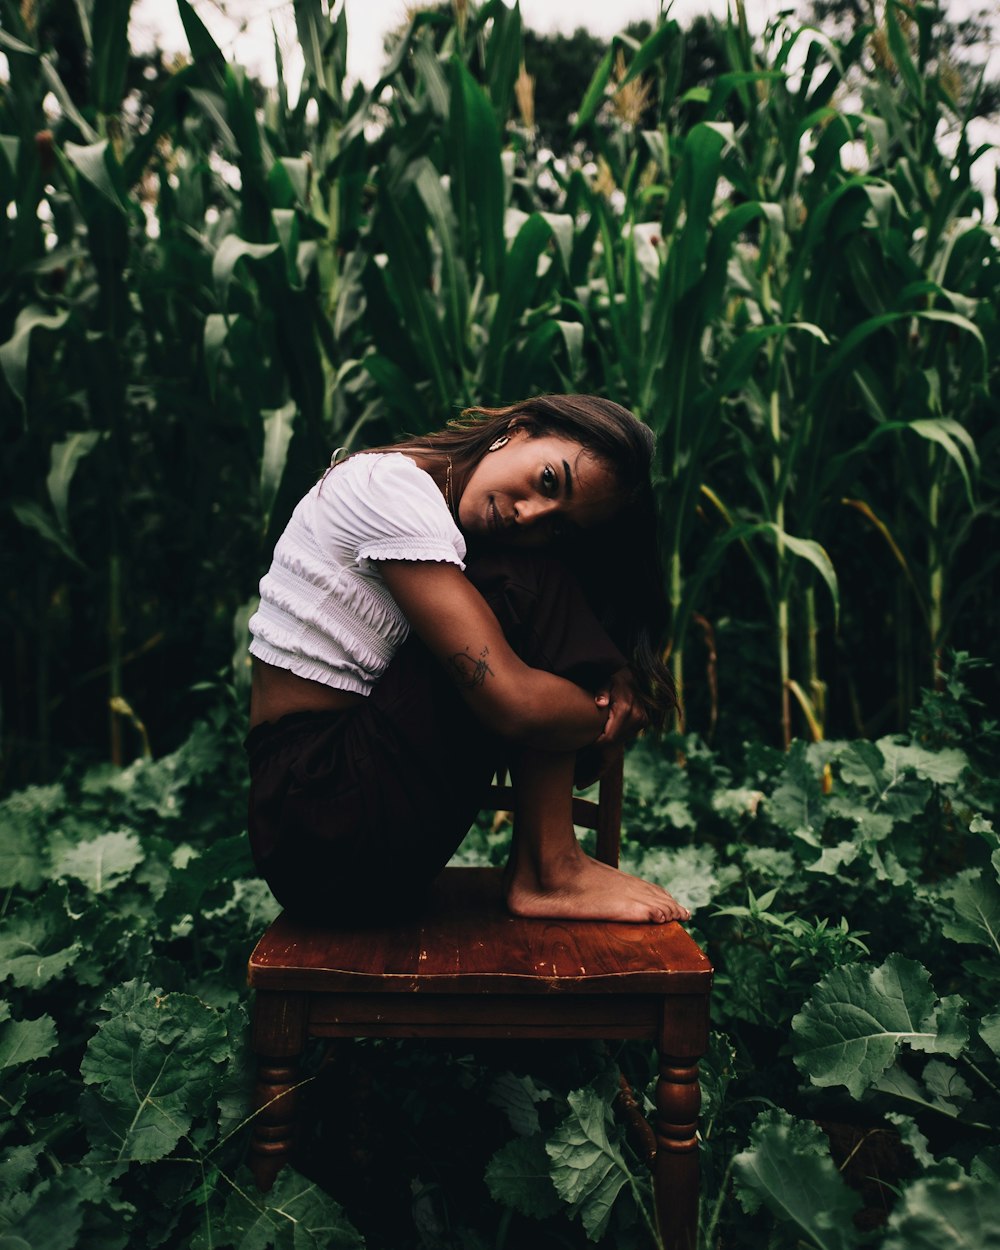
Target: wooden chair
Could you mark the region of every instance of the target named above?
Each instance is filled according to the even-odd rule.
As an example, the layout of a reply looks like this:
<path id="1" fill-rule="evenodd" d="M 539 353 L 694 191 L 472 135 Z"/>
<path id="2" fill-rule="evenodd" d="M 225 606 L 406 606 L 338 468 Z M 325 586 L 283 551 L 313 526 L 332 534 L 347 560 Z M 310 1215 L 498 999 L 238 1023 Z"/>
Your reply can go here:
<path id="1" fill-rule="evenodd" d="M 626 1084 L 619 1105 L 645 1140 L 639 1144 L 652 1170 L 657 1217 L 666 1250 L 695 1250 L 699 1189 L 696 1130 L 700 1096 L 697 1065 L 706 1048 L 712 967 L 680 924 L 654 925 L 516 918 L 505 910 L 500 870 L 487 868 L 448 868 L 440 876 L 419 919 L 384 928 L 357 930 L 308 926 L 279 915 L 259 942 L 249 960 L 249 982 L 256 992 L 252 1039 L 259 1067 L 250 1165 L 259 1188 L 267 1190 L 291 1153 L 298 1060 L 309 1038 L 407 1037 L 648 1039 L 659 1049 L 659 1070 L 653 1132 L 639 1112 Z M 618 864 L 622 776 L 620 761 L 601 784 L 599 803 L 574 798 L 574 822 L 597 832 L 597 857 Z M 514 807 L 510 787 L 492 786 L 487 806 L 502 810 Z"/>

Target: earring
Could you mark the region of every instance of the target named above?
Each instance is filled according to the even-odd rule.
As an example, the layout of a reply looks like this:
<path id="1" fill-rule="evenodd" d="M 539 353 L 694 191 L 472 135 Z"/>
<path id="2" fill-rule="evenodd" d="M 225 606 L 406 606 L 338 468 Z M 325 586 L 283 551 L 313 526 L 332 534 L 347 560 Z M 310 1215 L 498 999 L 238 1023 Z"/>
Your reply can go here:
<path id="1" fill-rule="evenodd" d="M 488 449 L 491 452 L 499 450 L 509 442 L 509 436 L 503 435 L 495 439 L 490 445 Z"/>

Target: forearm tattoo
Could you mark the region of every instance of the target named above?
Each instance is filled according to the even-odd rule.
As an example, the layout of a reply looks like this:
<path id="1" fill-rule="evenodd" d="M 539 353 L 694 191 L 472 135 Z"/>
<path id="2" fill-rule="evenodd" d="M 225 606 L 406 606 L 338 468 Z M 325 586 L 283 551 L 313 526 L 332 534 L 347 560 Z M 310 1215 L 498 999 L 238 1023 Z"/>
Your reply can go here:
<path id="1" fill-rule="evenodd" d="M 458 685 L 470 689 L 482 685 L 488 675 L 496 676 L 488 663 L 489 647 L 484 647 L 477 659 L 468 653 L 468 649 L 456 653 L 449 658 L 449 664 Z"/>

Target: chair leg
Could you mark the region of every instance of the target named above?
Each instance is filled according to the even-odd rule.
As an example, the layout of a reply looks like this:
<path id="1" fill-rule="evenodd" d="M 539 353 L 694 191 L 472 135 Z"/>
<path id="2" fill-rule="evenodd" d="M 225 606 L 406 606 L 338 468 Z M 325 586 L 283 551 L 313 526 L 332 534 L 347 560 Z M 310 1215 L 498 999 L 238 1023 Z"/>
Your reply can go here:
<path id="1" fill-rule="evenodd" d="M 706 996 L 678 996 L 665 1004 L 664 1021 L 659 1050 L 659 1073 L 655 1096 L 656 1107 L 655 1126 L 657 1148 L 653 1182 L 657 1220 L 664 1250 L 696 1250 L 700 1199 L 697 1123 L 701 1100 L 698 1060 L 707 1048 L 708 1001 Z"/>
<path id="2" fill-rule="evenodd" d="M 250 1150 L 249 1166 L 259 1191 L 270 1190 L 279 1171 L 288 1161 L 292 1152 L 296 1095 L 299 1073 L 298 1062 L 305 1043 L 305 996 L 258 992 L 254 1008 L 253 1047 L 257 1060 L 257 1080 L 254 1093 L 254 1116 Z"/>
<path id="3" fill-rule="evenodd" d="M 697 1062 L 661 1055 L 655 1101 L 657 1109 L 655 1124 L 657 1148 L 653 1182 L 658 1225 L 665 1250 L 696 1250 L 700 1190 L 697 1134 L 697 1118 L 700 1101 Z"/>

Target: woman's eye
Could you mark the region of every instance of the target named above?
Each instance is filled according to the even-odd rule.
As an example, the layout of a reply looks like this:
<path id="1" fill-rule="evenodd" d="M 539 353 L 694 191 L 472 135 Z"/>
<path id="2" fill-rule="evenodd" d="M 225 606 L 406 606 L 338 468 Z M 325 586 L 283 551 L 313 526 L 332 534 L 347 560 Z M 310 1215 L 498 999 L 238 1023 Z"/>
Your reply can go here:
<path id="1" fill-rule="evenodd" d="M 542 483 L 544 488 L 548 491 L 553 491 L 557 488 L 558 482 L 555 472 L 551 467 L 547 466 L 543 469 L 542 478 Z"/>

